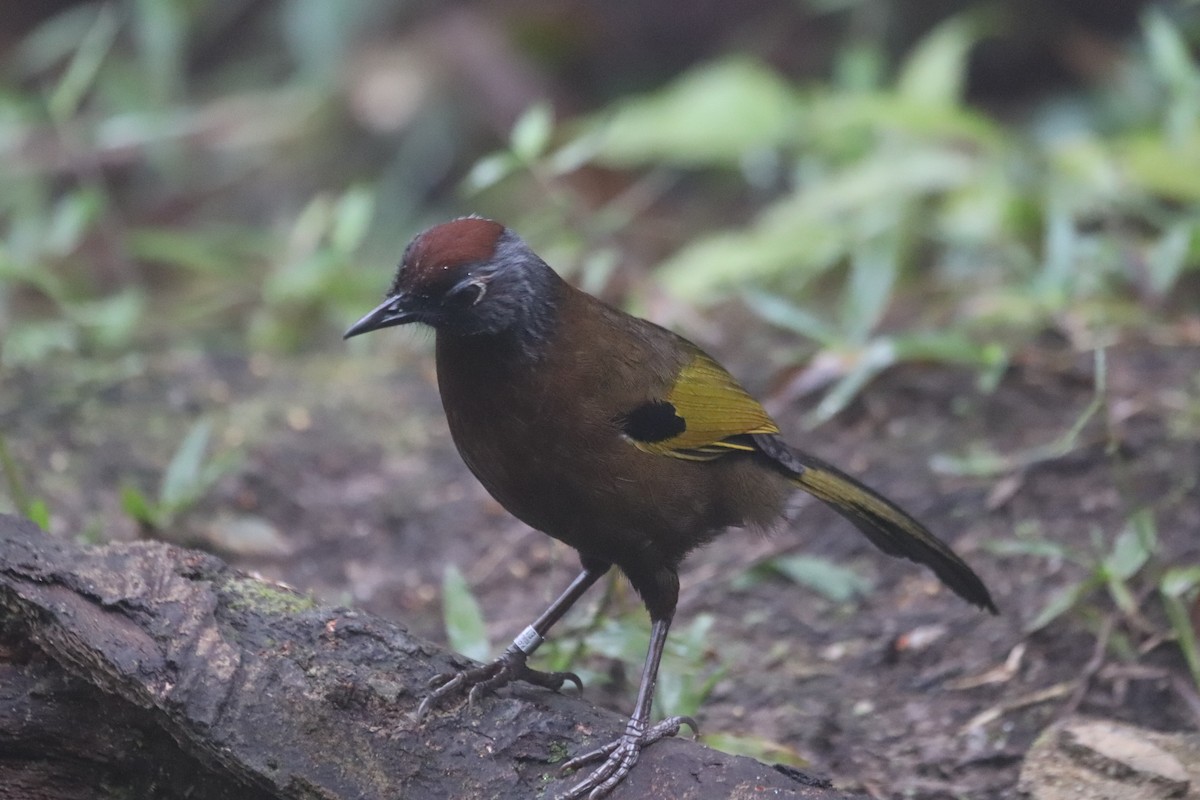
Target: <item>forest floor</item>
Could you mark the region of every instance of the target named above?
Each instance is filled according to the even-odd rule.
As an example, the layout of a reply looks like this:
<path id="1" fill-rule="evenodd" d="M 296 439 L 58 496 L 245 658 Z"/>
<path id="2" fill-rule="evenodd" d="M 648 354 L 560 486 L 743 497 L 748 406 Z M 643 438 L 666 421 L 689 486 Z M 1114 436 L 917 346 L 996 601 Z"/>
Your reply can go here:
<path id="1" fill-rule="evenodd" d="M 787 439 L 861 477 L 914 513 L 972 564 L 990 588 L 1002 613 L 994 618 L 960 602 L 925 570 L 879 555 L 853 528 L 815 501 L 799 502 L 788 523 L 771 537 L 733 530 L 690 558 L 685 566 L 676 637 L 705 613 L 713 623 L 683 669 L 682 686 L 699 694 L 702 731 L 775 748 L 807 771 L 879 797 L 1011 798 L 1025 754 L 1041 730 L 1070 710 L 1161 730 L 1196 729 L 1200 721 L 1178 693 L 1187 689 L 1186 669 L 1163 616 L 1154 580 L 1166 565 L 1200 562 L 1200 348 L 1139 343 L 1108 349 L 1105 401 L 1072 438 L 1064 439 L 1096 399 L 1092 358 L 1048 347 L 1014 364 L 995 391 L 980 392 L 970 371 L 914 364 L 889 371 L 834 420 L 809 433 L 801 429 L 802 403 L 777 415 Z M 445 565 L 458 565 L 485 614 L 489 639 L 497 650 L 539 613 L 578 570 L 572 551 L 514 520 L 487 496 L 459 459 L 444 425 L 429 354 L 410 335 L 382 356 L 318 356 L 301 360 L 173 355 L 109 364 L 74 362 L 11 375 L 0 410 L 14 460 L 26 469 L 30 493 L 48 501 L 54 533 L 102 542 L 146 535 L 121 507 L 121 487 L 131 484 L 153 498 L 165 465 L 197 418 L 213 420 L 216 451 L 241 457 L 169 530 L 189 532 L 180 544 L 206 546 L 247 571 L 401 622 L 417 635 L 446 642 L 441 590 Z M 1062 546 L 1099 560 L 1111 552 L 1116 536 L 1138 519 L 1151 521 L 1157 536 L 1147 564 L 1127 581 L 1140 611 L 1120 613 L 1104 589 L 1082 594 L 1072 610 L 1035 634 L 1024 629 L 1055 597 L 1089 576 L 1088 564 L 1029 552 Z M 868 578 L 872 589 L 839 602 L 760 568 L 771 559 L 795 554 L 820 557 Z M 590 699 L 626 714 L 632 704 L 638 669 L 581 646 Z M 591 595 L 561 627 L 565 641 L 594 641 L 597 610 L 643 627 L 638 601 L 624 584 Z M 931 462 L 986 451 L 1008 457 L 985 476 L 946 473 Z M 736 374 L 764 369 L 744 362 L 748 346 L 726 345 L 716 352 Z"/>

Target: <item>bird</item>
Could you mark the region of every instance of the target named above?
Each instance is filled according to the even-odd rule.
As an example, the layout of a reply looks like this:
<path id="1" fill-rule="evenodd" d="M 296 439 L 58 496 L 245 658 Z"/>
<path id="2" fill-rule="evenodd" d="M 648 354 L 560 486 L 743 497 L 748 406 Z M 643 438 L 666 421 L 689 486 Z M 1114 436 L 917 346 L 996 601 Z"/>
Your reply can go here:
<path id="1" fill-rule="evenodd" d="M 798 488 L 834 508 L 883 552 L 925 565 L 952 591 L 983 610 L 999 613 L 984 582 L 956 553 L 898 505 L 828 463 L 787 443 L 767 411 L 711 356 L 682 336 L 608 305 L 565 281 L 514 232 L 499 222 L 473 215 L 438 224 L 416 235 L 407 246 L 385 300 L 345 331 L 344 339 L 393 326 L 421 323 L 434 329 L 437 383 L 449 430 L 462 460 L 487 491 L 517 519 L 577 550 L 582 570 L 563 593 L 493 662 L 436 677 L 416 712 L 419 719 L 447 698 L 467 696 L 471 702 L 518 679 L 557 691 L 568 681 L 583 687 L 574 673 L 537 671 L 526 664 L 552 627 L 587 590 L 614 567 L 628 579 L 649 612 L 651 635 L 634 708 L 622 735 L 613 742 L 565 762 L 563 772 L 599 765 L 561 797 L 604 797 L 630 773 L 645 747 L 697 724 L 691 717 L 673 716 L 652 725 L 650 714 L 660 661 L 677 606 L 680 568 L 685 556 L 730 528 L 768 528 L 781 517 L 787 500 Z"/>

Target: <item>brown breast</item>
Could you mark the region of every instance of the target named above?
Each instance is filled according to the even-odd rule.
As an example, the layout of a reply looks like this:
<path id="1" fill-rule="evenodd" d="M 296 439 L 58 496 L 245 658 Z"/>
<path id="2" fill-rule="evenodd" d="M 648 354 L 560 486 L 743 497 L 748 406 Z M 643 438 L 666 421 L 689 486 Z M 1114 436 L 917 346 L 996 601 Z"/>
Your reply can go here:
<path id="1" fill-rule="evenodd" d="M 545 347 L 532 359 L 512 337 L 456 337 L 439 331 L 437 341 L 439 387 L 453 439 L 468 467 L 505 508 L 528 524 L 584 552 L 617 563 L 632 559 L 649 545 L 673 562 L 729 525 L 765 521 L 777 514 L 788 491 L 787 483 L 748 456 L 729 456 L 713 462 L 687 461 L 638 451 L 623 435 L 617 418 L 646 401 L 665 397 L 688 354 L 686 342 L 663 329 L 610 308 L 563 283 L 558 300 L 558 321 Z"/>

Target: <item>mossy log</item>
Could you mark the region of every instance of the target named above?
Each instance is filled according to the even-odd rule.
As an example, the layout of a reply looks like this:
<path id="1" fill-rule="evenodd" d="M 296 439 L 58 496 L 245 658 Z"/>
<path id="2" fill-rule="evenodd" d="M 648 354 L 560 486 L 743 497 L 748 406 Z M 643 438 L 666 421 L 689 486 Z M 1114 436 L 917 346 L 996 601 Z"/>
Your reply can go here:
<path id="1" fill-rule="evenodd" d="M 88 548 L 53 538 L 25 520 L 0 514 L 0 754 L 0 794 L 29 800 L 110 797 L 219 799 L 308 798 L 359 800 L 366 798 L 549 798 L 569 787 L 574 776 L 559 776 L 558 762 L 620 734 L 625 720 L 570 693 L 557 694 L 524 685 L 511 687 L 469 709 L 463 704 L 439 711 L 420 724 L 411 716 L 431 675 L 464 666 L 466 660 L 408 634 L 401 625 L 349 609 L 326 607 L 293 590 L 251 578 L 211 555 L 151 541 Z M 841 798 L 847 796 L 795 773 L 711 750 L 682 737 L 652 746 L 613 798 Z"/>

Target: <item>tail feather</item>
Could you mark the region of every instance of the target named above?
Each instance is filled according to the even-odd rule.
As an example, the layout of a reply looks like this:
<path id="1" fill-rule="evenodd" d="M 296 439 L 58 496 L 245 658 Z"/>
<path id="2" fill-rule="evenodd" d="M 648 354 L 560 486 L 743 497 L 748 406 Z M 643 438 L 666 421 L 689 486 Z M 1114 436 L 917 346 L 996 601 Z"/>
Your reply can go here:
<path id="1" fill-rule="evenodd" d="M 970 567 L 948 546 L 895 504 L 829 464 L 789 446 L 776 435 L 758 434 L 753 437 L 758 449 L 786 470 L 796 485 L 824 502 L 850 521 L 878 548 L 889 555 L 906 558 L 929 567 L 942 582 L 967 601 L 994 613 L 999 613 L 986 586 Z"/>

